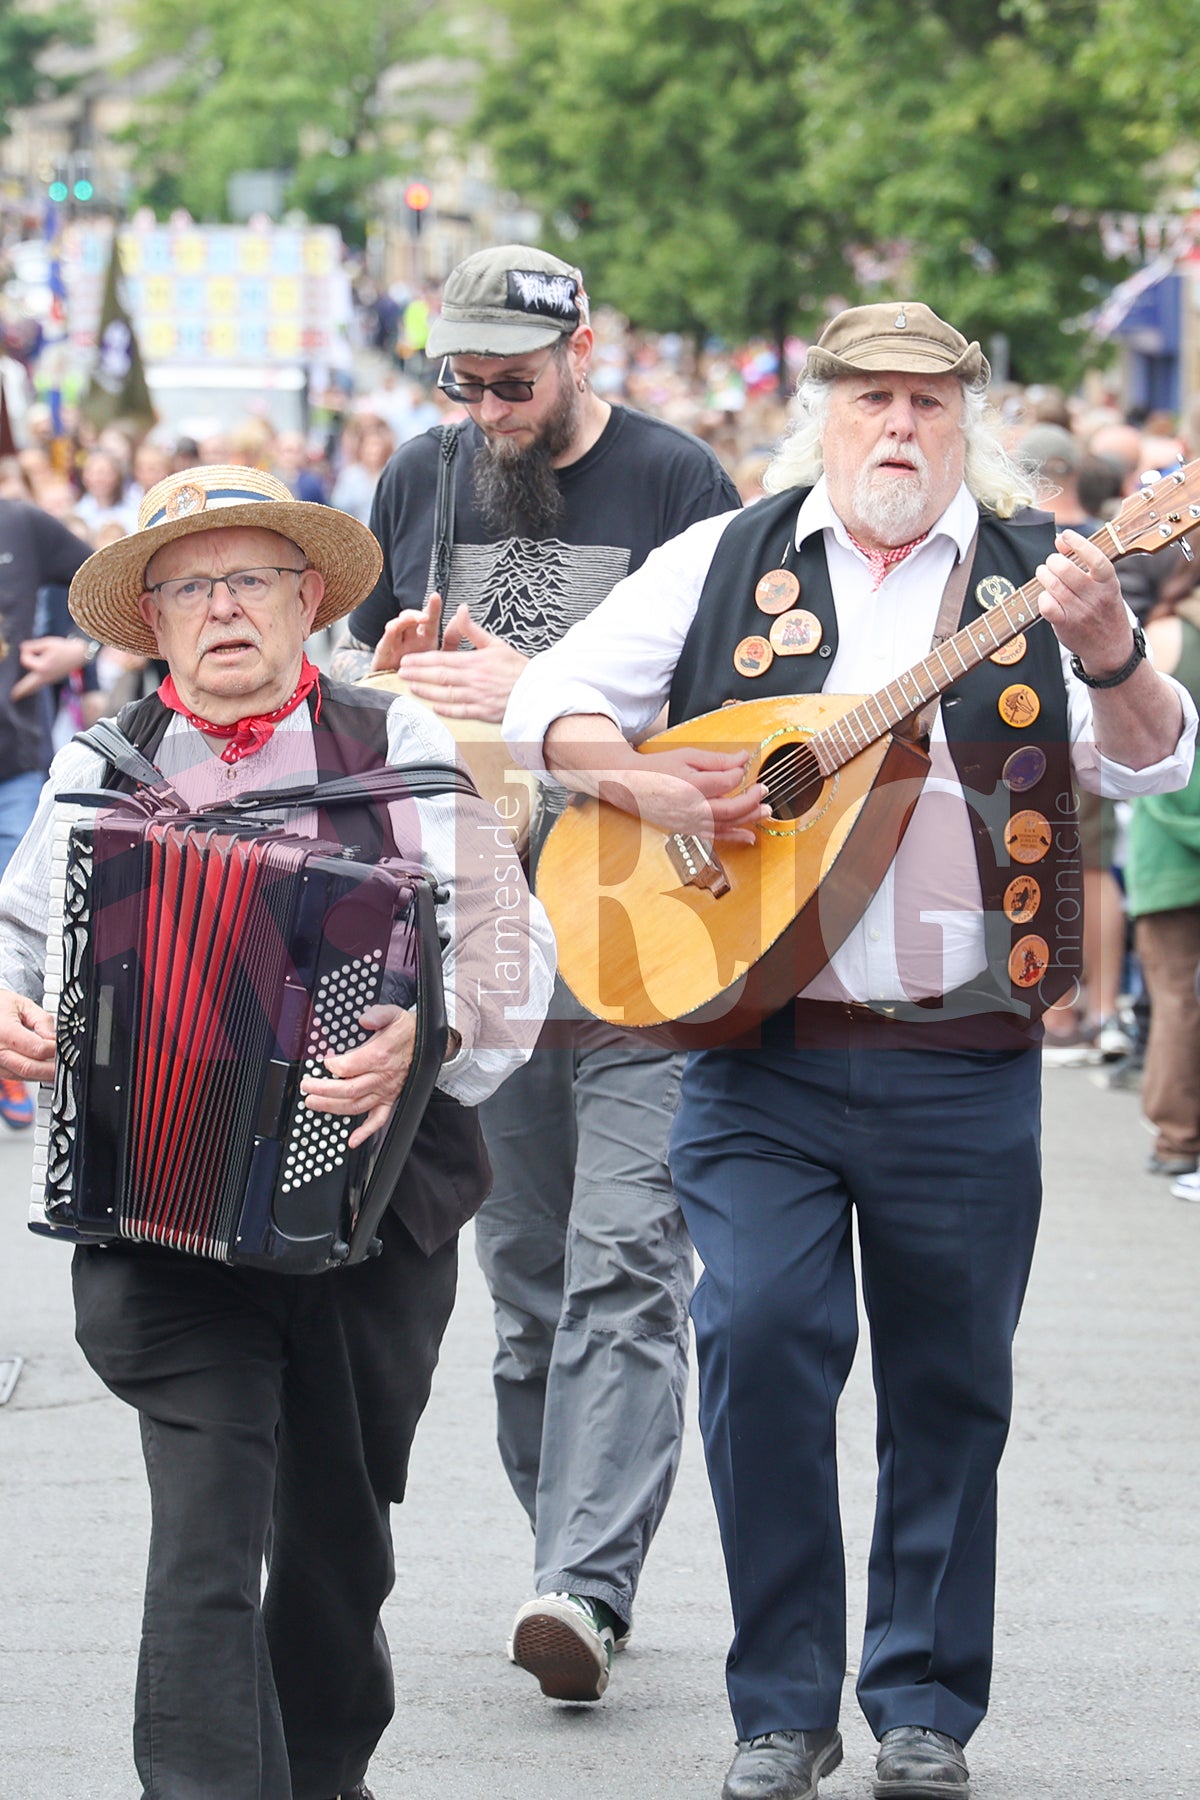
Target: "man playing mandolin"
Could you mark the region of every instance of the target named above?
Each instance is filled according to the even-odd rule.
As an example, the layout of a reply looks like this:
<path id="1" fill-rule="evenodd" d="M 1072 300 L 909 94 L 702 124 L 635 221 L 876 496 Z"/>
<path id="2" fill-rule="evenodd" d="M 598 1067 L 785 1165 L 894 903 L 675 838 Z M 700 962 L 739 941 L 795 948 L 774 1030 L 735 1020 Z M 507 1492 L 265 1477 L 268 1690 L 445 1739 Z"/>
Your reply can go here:
<path id="1" fill-rule="evenodd" d="M 921 304 L 890 302 L 843 311 L 808 353 L 797 424 L 768 474 L 770 497 L 747 511 L 700 523 L 661 549 L 519 679 L 504 731 L 522 761 L 642 817 L 644 842 L 673 833 L 669 898 L 681 922 L 736 907 L 750 861 L 789 833 L 798 890 L 823 832 L 811 926 L 762 1025 L 742 1046 L 703 1049 L 689 1060 L 670 1155 L 676 1189 L 705 1271 L 692 1302 L 701 1372 L 701 1417 L 736 1623 L 726 1674 L 738 1741 L 723 1800 L 810 1800 L 843 1753 L 837 1723 L 846 1662 L 844 1576 L 835 1457 L 835 1412 L 858 1336 L 850 1213 L 856 1212 L 878 1401 L 879 1486 L 858 1697 L 879 1744 L 874 1791 L 879 1800 L 929 1800 L 968 1793 L 964 1745 L 986 1712 L 992 1652 L 996 1475 L 1011 1412 L 1011 1344 L 1030 1267 L 1039 1209 L 1040 1015 L 1076 978 L 1081 934 L 1075 787 L 1121 796 L 1178 789 L 1188 779 L 1197 722 L 1190 700 L 1147 662 L 1110 561 L 1131 546 L 1121 516 L 1092 542 L 1031 511 L 1032 481 L 1007 457 L 984 406 L 989 368 L 979 348 Z M 835 886 L 856 839 L 833 823 L 869 740 L 884 740 L 905 763 L 910 795 L 870 887 L 847 899 Z M 727 712 L 724 748 L 701 747 L 704 720 L 730 702 L 779 700 L 779 724 L 838 695 L 860 695 L 801 781 L 798 745 L 771 761 L 764 731 Z M 672 727 L 695 719 L 652 755 L 632 748 L 667 703 Z M 1180 534 L 1199 513 L 1174 509 L 1142 549 Z M 748 927 L 742 968 L 761 954 Z"/>

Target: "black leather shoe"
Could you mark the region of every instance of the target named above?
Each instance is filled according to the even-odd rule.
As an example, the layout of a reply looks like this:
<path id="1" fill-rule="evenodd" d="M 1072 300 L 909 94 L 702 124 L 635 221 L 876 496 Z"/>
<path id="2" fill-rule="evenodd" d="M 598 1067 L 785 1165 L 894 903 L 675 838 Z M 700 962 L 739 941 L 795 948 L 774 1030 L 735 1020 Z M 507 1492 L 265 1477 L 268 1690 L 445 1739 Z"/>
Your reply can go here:
<path id="1" fill-rule="evenodd" d="M 737 1751 L 722 1788 L 722 1800 L 816 1800 L 819 1779 L 836 1768 L 842 1760 L 842 1741 L 836 1727 L 818 1731 L 777 1731 L 747 1740 L 738 1740 Z"/>
<path id="2" fill-rule="evenodd" d="M 365 1783 L 358 1783 L 353 1789 L 343 1791 L 339 1794 L 332 1797 L 332 1800 L 375 1800 L 374 1796 Z"/>
<path id="3" fill-rule="evenodd" d="M 969 1775 L 962 1746 L 948 1735 L 925 1727 L 905 1726 L 887 1731 L 882 1738 L 877 1758 L 873 1792 L 877 1800 L 962 1800 L 969 1793 Z"/>

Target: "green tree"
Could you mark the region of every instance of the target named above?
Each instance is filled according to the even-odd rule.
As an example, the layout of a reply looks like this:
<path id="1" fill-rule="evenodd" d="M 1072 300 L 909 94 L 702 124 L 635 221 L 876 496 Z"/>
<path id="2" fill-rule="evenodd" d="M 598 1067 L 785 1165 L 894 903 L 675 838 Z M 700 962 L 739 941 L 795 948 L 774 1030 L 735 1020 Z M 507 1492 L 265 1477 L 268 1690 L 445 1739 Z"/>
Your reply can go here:
<path id="1" fill-rule="evenodd" d="M 131 59 L 132 67 L 168 62 L 174 72 L 144 103 L 124 135 L 133 147 L 139 198 L 162 210 L 180 204 L 205 221 L 226 218 L 228 176 L 245 169 L 286 169 L 292 176 L 288 199 L 315 219 L 337 224 L 351 241 L 363 241 L 374 182 L 395 170 L 406 149 L 402 127 L 388 113 L 381 84 L 394 64 L 419 58 L 441 41 L 435 0 L 257 0 L 249 7 L 236 0 L 127 0 L 126 10 L 140 46 Z"/>
<path id="2" fill-rule="evenodd" d="M 1165 154 L 1198 108 L 1200 76 L 1169 76 L 1159 62 L 1164 32 L 1131 0 L 582 0 L 569 16 L 546 0 L 498 0 L 506 22 L 505 47 L 484 80 L 478 124 L 493 146 L 502 179 L 544 208 L 561 248 L 575 251 L 595 289 L 649 327 L 720 331 L 731 336 L 817 327 L 829 301 L 900 292 L 921 296 L 983 341 L 1005 333 L 1019 377 L 1071 380 L 1087 355 L 1083 317 L 1126 268 L 1105 260 L 1099 215 L 1148 209 L 1162 191 Z M 1128 70 L 1155 61 L 1157 86 L 1149 95 Z M 1192 0 L 1164 0 L 1180 28 Z"/>
<path id="3" fill-rule="evenodd" d="M 477 124 L 493 147 L 502 179 L 545 210 L 547 243 L 581 261 L 595 295 L 618 305 L 641 324 L 695 333 L 781 338 L 804 312 L 848 279 L 844 247 L 854 233 L 858 208 L 835 212 L 817 203 L 795 152 L 805 130 L 812 54 L 810 21 L 795 0 L 584 0 L 568 15 L 550 0 L 500 0 L 508 48 L 485 75 Z"/>
<path id="4" fill-rule="evenodd" d="M 877 242 L 904 242 L 906 285 L 984 343 L 1001 332 L 1011 343 L 1016 378 L 1072 381 L 1089 358 L 1085 316 L 1105 290 L 1128 270 L 1106 259 L 1099 223 L 1103 212 L 1146 211 L 1161 192 L 1161 158 L 1171 139 L 1161 113 L 1096 67 L 1093 52 L 1105 7 L 1094 0 L 870 0 L 831 15 L 831 48 L 811 111 L 804 159 L 816 193 L 831 197 L 850 188 L 870 190 L 872 234 Z"/>
<path id="5" fill-rule="evenodd" d="M 83 6 L 72 2 L 28 12 L 17 0 L 0 0 L 0 136 L 11 134 L 10 112 L 66 91 L 73 83 L 73 77 L 50 76 L 39 68 L 39 58 L 54 44 L 86 45 L 92 37 L 92 22 Z"/>

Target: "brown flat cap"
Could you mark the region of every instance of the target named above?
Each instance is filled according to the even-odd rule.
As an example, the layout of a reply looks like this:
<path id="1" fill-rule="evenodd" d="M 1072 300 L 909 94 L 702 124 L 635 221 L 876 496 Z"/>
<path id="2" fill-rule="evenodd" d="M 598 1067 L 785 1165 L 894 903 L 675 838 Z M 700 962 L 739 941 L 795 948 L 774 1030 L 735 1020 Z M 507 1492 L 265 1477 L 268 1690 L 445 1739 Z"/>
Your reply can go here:
<path id="1" fill-rule="evenodd" d="M 977 342 L 970 342 L 921 302 L 890 301 L 846 309 L 831 320 L 807 355 L 805 374 L 825 378 L 868 371 L 954 374 L 968 384 L 990 380 L 990 367 Z"/>

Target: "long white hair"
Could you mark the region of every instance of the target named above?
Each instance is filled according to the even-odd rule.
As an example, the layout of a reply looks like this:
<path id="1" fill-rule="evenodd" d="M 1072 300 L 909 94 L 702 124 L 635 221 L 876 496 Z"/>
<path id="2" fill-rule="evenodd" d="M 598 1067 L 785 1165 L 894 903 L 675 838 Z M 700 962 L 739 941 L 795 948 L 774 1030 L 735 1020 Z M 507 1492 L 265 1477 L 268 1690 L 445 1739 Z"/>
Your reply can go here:
<path id="1" fill-rule="evenodd" d="M 1038 490 L 1036 476 L 1012 458 L 1001 440 L 999 418 L 988 403 L 985 389 L 963 383 L 963 419 L 965 443 L 964 480 L 977 504 L 1004 519 L 1035 503 Z M 827 419 L 835 377 L 804 376 L 797 387 L 798 420 L 781 443 L 763 477 L 762 486 L 771 494 L 815 483 L 824 468 L 821 436 Z"/>

